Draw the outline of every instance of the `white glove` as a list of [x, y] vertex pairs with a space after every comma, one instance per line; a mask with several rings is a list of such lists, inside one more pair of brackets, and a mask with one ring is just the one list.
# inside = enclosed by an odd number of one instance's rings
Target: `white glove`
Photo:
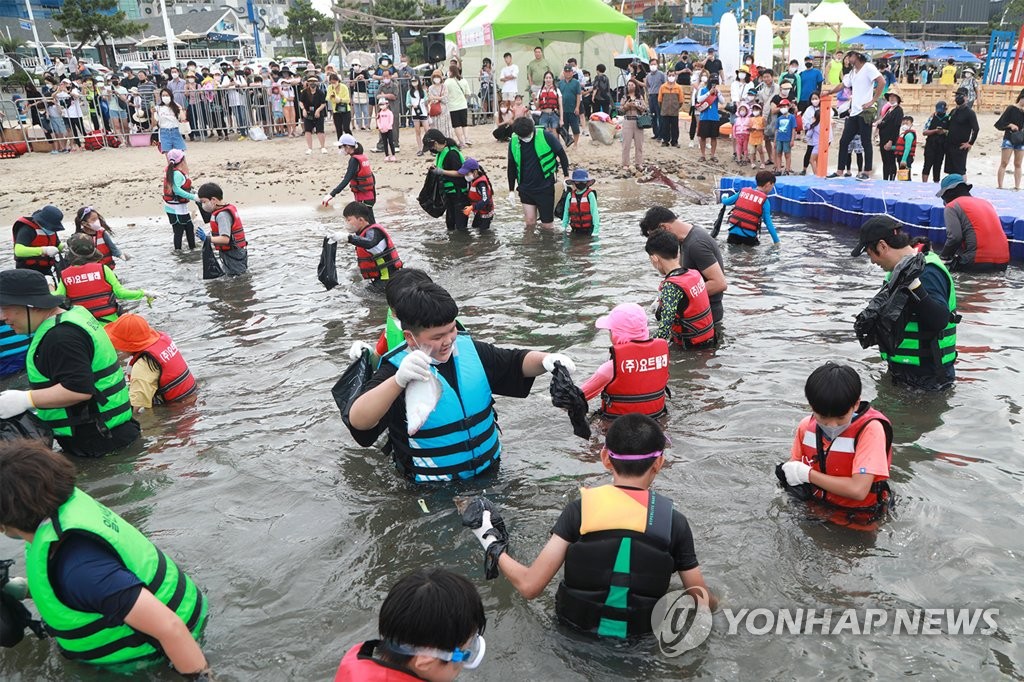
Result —
[[517, 202], [516, 201], [516, 195], [515, 191], [509, 191], [507, 198], [507, 202], [511, 207], [515, 207]]
[[790, 461], [782, 464], [782, 469], [786, 476], [788, 485], [794, 486], [809, 483], [809, 474], [811, 470], [811, 466], [799, 461]]
[[348, 352], [349, 358], [354, 361], [360, 358], [364, 350], [373, 351], [372, 347], [364, 342], [360, 341], [354, 341]]
[[54, 246], [42, 246], [41, 249], [42, 255], [50, 257], [56, 257], [59, 253], [59, 249]]
[[30, 398], [30, 391], [12, 390], [7, 390], [0, 393], [0, 418], [11, 418], [28, 411], [36, 409]]
[[428, 355], [420, 350], [414, 350], [407, 355], [402, 361], [395, 376], [396, 381], [399, 386], [404, 388], [412, 381], [418, 380], [423, 381], [429, 380], [432, 375], [430, 371], [430, 359]]
[[348, 233], [343, 231], [337, 232], [330, 232], [326, 235], [330, 243], [343, 243], [347, 242]]
[[576, 369], [574, 362], [566, 355], [559, 353], [549, 353], [543, 358], [542, 363], [543, 368], [548, 372], [553, 372], [555, 362], [561, 363], [569, 372], [571, 375]]
[[488, 532], [494, 530], [491, 520], [491, 512], [485, 509], [481, 516], [481, 524], [479, 528], [472, 528], [471, 531], [481, 544], [485, 551], [492, 543], [496, 542], [498, 538], [496, 532], [487, 537]]
[[3, 592], [19, 601], [23, 601], [28, 596], [28, 585], [26, 579], [22, 577], [12, 577], [9, 581], [3, 588]]
[[322, 206], [328, 206], [330, 202], [334, 197], [330, 194], [325, 194], [322, 200]]

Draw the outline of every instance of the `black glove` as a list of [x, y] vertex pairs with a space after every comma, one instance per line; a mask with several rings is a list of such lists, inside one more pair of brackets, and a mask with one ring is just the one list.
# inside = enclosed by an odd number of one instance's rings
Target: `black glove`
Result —
[[484, 568], [486, 580], [495, 579], [498, 575], [498, 560], [502, 552], [506, 551], [508, 547], [508, 534], [503, 519], [495, 506], [486, 497], [478, 496], [469, 502], [462, 512], [462, 524], [473, 532], [485, 550]]

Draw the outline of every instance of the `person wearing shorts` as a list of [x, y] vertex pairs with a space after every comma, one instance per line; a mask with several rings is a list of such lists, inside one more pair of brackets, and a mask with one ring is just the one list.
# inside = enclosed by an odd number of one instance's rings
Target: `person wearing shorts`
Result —
[[309, 76], [305, 82], [305, 86], [299, 95], [298, 99], [303, 122], [303, 126], [307, 147], [307, 155], [312, 154], [312, 135], [316, 133], [322, 154], [327, 154], [324, 128], [326, 115], [327, 104], [326, 93], [320, 86], [319, 80], [314, 76]]
[[[531, 117], [519, 117], [512, 124], [513, 135], [510, 141], [507, 161], [509, 190], [509, 203], [514, 203], [517, 184], [520, 200], [524, 207], [525, 221], [528, 228], [535, 227], [539, 213], [541, 226], [547, 229], [554, 229], [554, 202], [555, 176], [559, 162], [565, 177], [569, 175], [569, 162], [566, 152], [556, 134], [550, 131], [536, 128]], [[538, 135], [543, 135], [543, 140], [534, 139]]]

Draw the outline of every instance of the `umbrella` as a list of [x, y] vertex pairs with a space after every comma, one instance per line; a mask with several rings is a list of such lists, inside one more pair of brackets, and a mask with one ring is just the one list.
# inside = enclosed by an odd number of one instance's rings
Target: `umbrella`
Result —
[[690, 38], [686, 37], [666, 42], [656, 46], [655, 50], [660, 54], [677, 55], [683, 52], [689, 52], [693, 53], [706, 52], [707, 48]]
[[186, 30], [176, 35], [176, 38], [183, 41], [189, 41], [205, 39], [206, 38], [206, 34], [200, 34], [190, 31]]
[[868, 51], [885, 50], [909, 50], [911, 46], [895, 37], [890, 33], [880, 28], [876, 27], [851, 38], [845, 39], [843, 42], [847, 44], [858, 45]]
[[927, 58], [935, 60], [947, 60], [951, 58], [958, 62], [969, 62], [974, 63], [980, 61], [978, 57], [964, 48], [960, 45], [952, 42], [948, 42], [940, 45], [932, 49], [927, 52]]
[[143, 38], [136, 43], [136, 47], [150, 47], [160, 45], [166, 43], [166, 39], [156, 36], [152, 35]]
[[54, 42], [50, 43], [45, 44], [48, 48], [59, 49], [71, 49], [71, 46], [60, 42]]
[[242, 34], [233, 39], [238, 42], [254, 42], [254, 38], [249, 35]]

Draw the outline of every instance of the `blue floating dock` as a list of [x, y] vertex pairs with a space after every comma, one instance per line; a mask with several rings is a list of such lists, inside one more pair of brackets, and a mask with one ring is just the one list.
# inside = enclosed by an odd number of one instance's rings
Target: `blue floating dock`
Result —
[[[793, 217], [841, 224], [857, 228], [871, 215], [886, 214], [901, 222], [912, 236], [927, 236], [936, 246], [945, 242], [943, 202], [934, 195], [938, 188], [937, 183], [901, 182], [874, 180], [859, 181], [853, 178], [826, 179], [813, 176], [784, 176], [778, 178], [772, 201], [772, 209]], [[1024, 193], [988, 188], [974, 187], [972, 194], [986, 199], [993, 204], [1002, 221], [1003, 228], [1009, 239], [1011, 259], [1024, 261]], [[720, 189], [734, 191], [755, 185], [753, 177], [723, 177], [720, 182]]]

